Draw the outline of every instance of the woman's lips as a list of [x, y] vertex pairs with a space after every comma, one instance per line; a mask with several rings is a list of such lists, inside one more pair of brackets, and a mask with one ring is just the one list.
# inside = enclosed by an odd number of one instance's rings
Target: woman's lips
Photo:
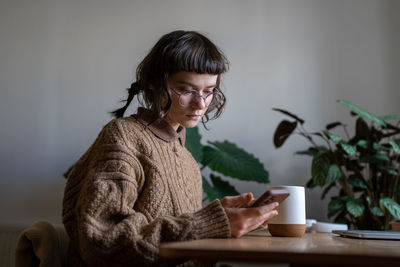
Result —
[[192, 120], [197, 120], [202, 116], [200, 115], [187, 115], [187, 117], [188, 117]]

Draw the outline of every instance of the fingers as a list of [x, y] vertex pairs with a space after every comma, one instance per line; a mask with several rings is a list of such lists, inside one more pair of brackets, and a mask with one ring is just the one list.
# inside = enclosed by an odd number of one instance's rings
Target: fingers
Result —
[[221, 204], [225, 207], [234, 207], [240, 205], [245, 205], [247, 204], [254, 199], [253, 194], [251, 193], [244, 193], [237, 196], [228, 196], [221, 199]]
[[[246, 217], [238, 215], [239, 216], [232, 216], [233, 220], [234, 219], [231, 223], [231, 232], [232, 236], [236, 237], [240, 237], [251, 231], [255, 230], [258, 228], [271, 218], [277, 215], [277, 211], [276, 210], [272, 210], [272, 211], [266, 213], [261, 216], [251, 217]], [[235, 218], [239, 218], [236, 221]]]
[[244, 214], [245, 212], [244, 216], [250, 220], [254, 221], [255, 224], [262, 223], [277, 215], [279, 213], [274, 209], [280, 204], [276, 202], [267, 205], [253, 208], [249, 208], [245, 209]]
[[271, 211], [265, 214], [260, 218], [262, 222], [260, 223], [264, 225], [264, 223], [268, 223], [268, 220], [272, 218], [273, 217], [278, 215], [278, 211], [274, 210]]
[[231, 234], [235, 237], [239, 237], [251, 231], [256, 229], [263, 224], [273, 217], [279, 213], [275, 209], [279, 204], [275, 202], [268, 205], [252, 208], [225, 208], [225, 210], [229, 219], [231, 227]]
[[279, 214], [278, 213], [276, 210], [275, 210], [273, 210], [261, 217], [258, 217], [257, 219], [252, 225], [249, 231], [248, 232], [255, 230], [261, 227], [262, 228], [263, 228], [267, 227], [268, 223], [268, 220], [273, 217]]
[[254, 219], [250, 219], [249, 222], [248, 229], [246, 233], [257, 229], [261, 227], [264, 228], [267, 226], [268, 222], [268, 220], [277, 215], [278, 215], [278, 212], [275, 210], [271, 210], [259, 216], [255, 217], [252, 218]]
[[263, 213], [265, 213], [273, 210], [279, 206], [279, 203], [278, 202], [274, 202], [272, 203], [267, 205], [259, 206], [260, 207], [248, 208], [251, 209], [257, 209], [261, 211]]
[[254, 197], [251, 201], [250, 201], [245, 205], [242, 207], [251, 207], [256, 200]]
[[246, 208], [244, 212], [246, 217], [260, 217], [269, 212], [275, 209], [279, 206], [279, 204], [278, 202], [274, 202], [267, 205], [260, 206], [256, 207], [250, 207]]

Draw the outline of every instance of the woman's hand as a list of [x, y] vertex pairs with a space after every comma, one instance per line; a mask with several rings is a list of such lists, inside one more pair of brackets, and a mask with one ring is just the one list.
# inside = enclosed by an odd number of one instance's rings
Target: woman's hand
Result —
[[262, 225], [266, 225], [268, 220], [269, 219], [278, 214], [278, 212], [274, 209], [280, 204], [276, 202], [266, 205], [257, 207], [247, 208], [236, 207], [240, 205], [245, 206], [255, 201], [254, 200], [252, 193], [247, 193], [236, 196], [228, 196], [221, 199], [221, 203], [224, 208], [229, 220], [231, 228], [231, 232], [232, 236], [236, 237], [240, 237], [249, 232], [256, 229]]

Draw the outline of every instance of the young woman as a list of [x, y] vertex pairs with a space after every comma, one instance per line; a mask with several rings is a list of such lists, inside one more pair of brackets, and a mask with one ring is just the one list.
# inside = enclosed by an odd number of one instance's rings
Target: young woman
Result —
[[[63, 201], [63, 222], [70, 238], [69, 259], [69, 266], [161, 266], [173, 264], [159, 259], [158, 248], [161, 242], [220, 237], [239, 237], [267, 222], [268, 219], [277, 214], [275, 210], [277, 203], [255, 208], [237, 208], [238, 205], [249, 203], [253, 198], [251, 193], [216, 200], [202, 208], [202, 181], [199, 166], [185, 147], [185, 128], [196, 126], [200, 120], [204, 124], [210, 119], [215, 119], [220, 115], [225, 104], [225, 96], [219, 88], [222, 74], [227, 71], [228, 63], [221, 51], [206, 37], [194, 31], [175, 31], [165, 35], [159, 40], [137, 68], [136, 80], [128, 90], [129, 94], [125, 106], [112, 113], [117, 117], [104, 127], [93, 144], [78, 161], [68, 178]], [[123, 118], [125, 111], [136, 95], [142, 107], [138, 108], [137, 114]], [[186, 261], [185, 266], [195, 263]]]

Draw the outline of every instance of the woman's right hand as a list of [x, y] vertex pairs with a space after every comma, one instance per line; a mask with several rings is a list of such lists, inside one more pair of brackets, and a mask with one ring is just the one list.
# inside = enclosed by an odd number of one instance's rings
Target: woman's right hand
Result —
[[257, 207], [245, 208], [236, 207], [239, 205], [249, 205], [254, 199], [252, 193], [246, 193], [236, 196], [228, 196], [221, 199], [221, 203], [224, 208], [229, 220], [231, 228], [231, 232], [232, 236], [237, 237], [243, 236], [245, 234], [256, 229], [262, 225], [266, 225], [268, 220], [273, 217], [279, 213], [274, 209], [280, 204], [276, 202], [266, 205]]

